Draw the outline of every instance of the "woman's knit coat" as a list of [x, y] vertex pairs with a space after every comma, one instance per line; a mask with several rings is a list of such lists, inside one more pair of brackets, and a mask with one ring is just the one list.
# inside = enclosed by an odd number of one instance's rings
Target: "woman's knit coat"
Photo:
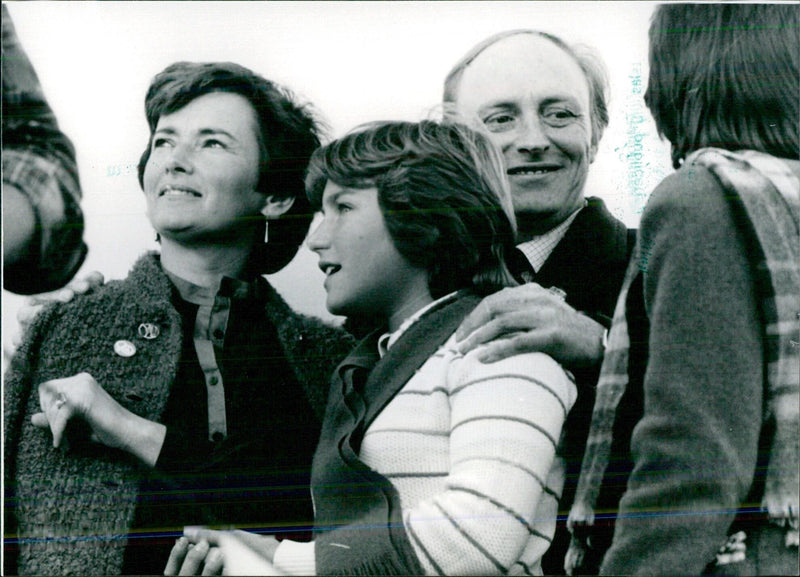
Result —
[[[119, 574], [134, 513], [142, 467], [128, 455], [99, 445], [77, 444], [66, 450], [53, 448], [51, 434], [31, 425], [30, 416], [40, 410], [37, 385], [48, 380], [67, 377], [88, 371], [123, 407], [153, 422], [160, 419], [175, 378], [182, 345], [181, 318], [171, 303], [172, 286], [154, 253], [140, 258], [126, 280], [111, 282], [96, 291], [65, 304], [51, 304], [36, 317], [12, 361], [5, 379], [5, 538], [20, 538], [18, 568], [6, 564], [5, 571], [27, 574]], [[303, 389], [288, 394], [305, 394], [319, 417], [323, 415], [331, 370], [354, 344], [344, 331], [292, 311], [274, 289], [268, 297], [265, 313], [275, 327], [286, 358]], [[114, 344], [121, 339], [133, 343], [137, 352], [127, 358], [115, 353]], [[147, 340], [138, 334], [141, 323], [151, 323], [159, 328], [158, 338]]]

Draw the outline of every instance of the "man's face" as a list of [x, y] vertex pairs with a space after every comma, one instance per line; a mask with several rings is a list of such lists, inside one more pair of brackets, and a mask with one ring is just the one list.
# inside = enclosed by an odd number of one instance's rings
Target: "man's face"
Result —
[[588, 83], [582, 70], [572, 57], [546, 38], [525, 34], [504, 39], [486, 49], [464, 71], [459, 85], [455, 104], [457, 113], [468, 120], [480, 123], [503, 153], [521, 235], [542, 234], [559, 224], [583, 204], [583, 191], [589, 168], [597, 149], [591, 142], [590, 97]]

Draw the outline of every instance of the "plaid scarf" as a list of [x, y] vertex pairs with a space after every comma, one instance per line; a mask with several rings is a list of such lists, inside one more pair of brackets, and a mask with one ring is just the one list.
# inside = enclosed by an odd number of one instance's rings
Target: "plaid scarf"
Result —
[[[800, 184], [785, 164], [775, 157], [753, 151], [731, 152], [706, 147], [687, 157], [686, 163], [700, 165], [712, 172], [721, 184], [736, 222], [744, 231], [763, 325], [766, 390], [764, 422], [773, 421], [775, 426], [762, 504], [772, 522], [787, 528], [786, 545], [798, 542], [798, 504], [800, 500], [800, 351], [798, 347], [798, 322], [800, 312]], [[628, 369], [630, 345], [626, 315], [626, 301], [632, 282], [640, 273], [638, 260], [635, 255], [629, 265], [617, 304], [600, 375], [590, 431], [575, 500], [568, 518], [568, 525], [573, 535], [566, 561], [570, 574], [582, 568], [595, 519], [595, 509], [609, 459], [617, 408], [628, 384]]]

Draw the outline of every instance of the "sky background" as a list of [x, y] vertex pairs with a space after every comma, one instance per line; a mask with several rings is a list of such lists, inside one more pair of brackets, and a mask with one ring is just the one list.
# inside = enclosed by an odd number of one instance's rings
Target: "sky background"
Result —
[[[520, 28], [536, 28], [594, 48], [609, 67], [611, 120], [588, 178], [586, 195], [602, 197], [613, 213], [631, 227], [636, 226], [647, 196], [658, 182], [671, 171], [667, 144], [660, 141], [642, 99], [647, 80], [647, 29], [655, 2], [438, 2], [11, 2], [7, 3], [19, 37], [32, 62], [61, 127], [75, 144], [82, 186], [88, 257], [78, 276], [97, 269], [109, 279], [125, 277], [133, 262], [146, 250], [157, 248], [153, 231], [144, 215], [145, 203], [136, 178], [136, 163], [149, 138], [142, 103], [151, 78], [174, 61], [234, 61], [291, 88], [303, 99], [312, 102], [328, 126], [328, 138], [336, 138], [359, 123], [374, 120], [419, 120], [430, 116], [441, 99], [442, 81], [453, 64], [474, 44], [498, 31]], [[304, 247], [288, 268], [268, 278], [294, 309], [326, 318], [322, 273], [316, 267], [316, 257]], [[2, 320], [4, 351], [16, 327], [16, 311], [25, 298], [3, 291]]]

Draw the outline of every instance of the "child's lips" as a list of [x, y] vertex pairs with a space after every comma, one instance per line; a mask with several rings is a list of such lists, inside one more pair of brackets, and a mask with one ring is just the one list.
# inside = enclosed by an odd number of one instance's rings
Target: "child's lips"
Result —
[[329, 277], [337, 272], [341, 269], [340, 265], [329, 263], [320, 263], [319, 267], [326, 276]]

